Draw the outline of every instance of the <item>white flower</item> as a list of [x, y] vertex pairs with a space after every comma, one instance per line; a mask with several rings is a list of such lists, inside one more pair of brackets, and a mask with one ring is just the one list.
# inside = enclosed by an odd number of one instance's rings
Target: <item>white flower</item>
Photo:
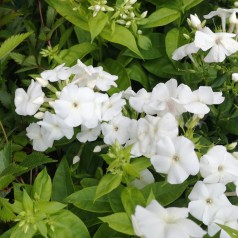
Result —
[[168, 182], [172, 184], [179, 184], [183, 182], [191, 175], [196, 175], [199, 171], [199, 162], [196, 154], [194, 150], [194, 146], [193, 142], [186, 138], [182, 136], [173, 138], [165, 137], [160, 140], [157, 145], [157, 154], [151, 157], [151, 162], [153, 166], [158, 173], [163, 173], [168, 175], [167, 178]]
[[158, 105], [162, 105], [163, 102], [163, 107], [161, 111], [161, 107], [157, 107], [157, 114], [161, 116], [169, 112], [175, 116], [181, 115], [182, 113], [186, 111], [182, 104], [180, 104], [176, 101], [175, 100], [178, 96], [178, 87], [177, 80], [176, 80], [172, 78], [173, 79], [171, 79], [165, 83], [160, 83], [155, 86], [152, 91], [151, 98], [151, 99], [153, 105], [153, 101], [159, 101], [160, 103], [161, 104], [157, 103]]
[[190, 19], [188, 19], [188, 21], [191, 25], [193, 27], [199, 30], [202, 30], [202, 24], [200, 20], [197, 15], [197, 14], [192, 15], [191, 13], [190, 15]]
[[45, 94], [43, 93], [41, 85], [33, 80], [32, 80], [27, 90], [27, 92], [25, 92], [25, 90], [21, 88], [16, 89], [15, 93], [15, 97], [14, 101], [16, 108], [15, 110], [17, 114], [25, 116], [28, 115], [34, 115], [40, 107], [44, 101], [44, 98]]
[[232, 75], [232, 79], [234, 82], [238, 82], [238, 73], [233, 73]]
[[222, 24], [222, 29], [225, 33], [226, 29], [226, 18], [230, 17], [230, 16], [234, 11], [237, 12], [238, 12], [238, 9], [227, 9], [219, 8], [215, 11], [213, 11], [206, 15], [204, 15], [205, 20], [206, 19], [209, 19], [215, 16], [219, 16], [221, 18]]
[[60, 80], [65, 80], [69, 78], [71, 74], [71, 71], [69, 67], [64, 67], [64, 64], [62, 64], [51, 70], [46, 70], [44, 71], [40, 74], [42, 79], [45, 80], [52, 82], [56, 82]]
[[78, 126], [82, 124], [93, 122], [90, 126], [91, 128], [95, 127], [98, 123], [98, 119], [95, 115], [95, 94], [90, 88], [84, 87], [79, 87], [73, 84], [69, 84], [64, 87], [60, 95], [59, 99], [55, 101], [54, 105], [54, 109], [57, 115], [64, 119], [66, 124], [69, 126], [74, 127]]
[[195, 45], [200, 48], [204, 51], [210, 50], [206, 57], [205, 56], [204, 61], [208, 63], [215, 62], [221, 62], [225, 60], [226, 56], [229, 56], [237, 51], [238, 51], [238, 42], [231, 38], [236, 36], [236, 34], [226, 33], [222, 32], [214, 33], [207, 27], [205, 27], [203, 31], [197, 31], [195, 35]]
[[104, 91], [108, 91], [111, 87], [112, 86], [117, 87], [117, 85], [114, 81], [118, 79], [118, 76], [112, 75], [110, 73], [103, 71], [103, 68], [101, 67], [96, 67], [95, 69], [94, 67], [96, 74], [97, 72], [95, 85], [99, 90]]
[[31, 123], [26, 129], [27, 133], [26, 134], [32, 141], [33, 145], [33, 149], [37, 151], [45, 151], [47, 148], [52, 147], [53, 143], [53, 140], [50, 140], [48, 136], [47, 135], [46, 130], [41, 127], [37, 124], [35, 123]]
[[131, 86], [129, 87], [124, 91], [122, 93], [122, 97], [128, 100], [129, 100], [129, 98], [136, 95], [136, 93], [132, 90]]
[[201, 157], [200, 162], [200, 172], [203, 178], [205, 183], [222, 183], [226, 184], [230, 182], [235, 182], [233, 181], [238, 180], [238, 161], [229, 153], [227, 151], [225, 147], [220, 145], [219, 145], [212, 147], [206, 154]]
[[137, 187], [138, 189], [142, 189], [144, 187], [149, 184], [151, 184], [155, 182], [155, 180], [152, 173], [147, 169], [140, 171], [140, 177], [139, 179], [135, 179], [132, 183], [131, 181], [131, 185]]
[[95, 141], [97, 139], [101, 132], [101, 125], [99, 124], [94, 128], [88, 128], [82, 125], [81, 128], [81, 132], [79, 132], [76, 136], [76, 137], [80, 142], [85, 143], [87, 141]]
[[141, 237], [148, 238], [202, 238], [206, 233], [194, 222], [188, 219], [188, 208], [175, 208], [177, 207], [163, 208], [156, 200], [152, 200], [150, 204], [145, 208], [138, 205], [136, 206], [135, 213], [132, 217], [132, 222], [134, 230], [137, 235]]
[[224, 206], [219, 209], [216, 213], [214, 218], [213, 223], [208, 226], [208, 234], [213, 237], [219, 230], [221, 230], [220, 237], [221, 238], [230, 238], [230, 235], [222, 229], [220, 227], [218, 224], [224, 225], [234, 229], [237, 230], [238, 230], [238, 207], [236, 206], [231, 205], [227, 206]]
[[103, 141], [104, 139], [105, 144], [109, 144], [110, 145], [114, 144], [116, 140], [120, 143], [118, 144], [124, 144], [128, 141], [129, 137], [129, 135], [128, 131], [130, 126], [131, 120], [127, 117], [121, 116], [117, 116], [107, 123], [102, 123], [101, 125], [102, 133], [104, 137]]
[[116, 93], [111, 96], [108, 100], [102, 103], [101, 120], [104, 121], [108, 121], [112, 120], [115, 116], [120, 115], [123, 107], [126, 103], [125, 99], [122, 99], [122, 92], [118, 93]]
[[42, 128], [44, 128], [46, 132], [49, 139], [50, 140], [59, 140], [65, 136], [67, 139], [71, 139], [74, 133], [74, 132], [73, 128], [67, 125], [62, 118], [55, 114], [51, 114], [50, 112], [46, 111], [44, 114], [43, 120], [37, 123], [37, 124], [41, 125]]
[[225, 185], [221, 183], [210, 184], [206, 184], [201, 181], [198, 181], [194, 186], [192, 191], [191, 192], [188, 197], [190, 201], [188, 207], [189, 211], [191, 214], [193, 216], [204, 223], [206, 225], [210, 225], [213, 220], [215, 215], [219, 208], [225, 205], [230, 205], [230, 203], [224, 193], [226, 189]]
[[198, 52], [200, 48], [196, 46], [194, 42], [190, 43], [189, 43], [182, 46], [175, 50], [172, 55], [172, 59], [178, 61], [176, 60], [181, 60], [183, 58], [187, 56], [189, 56], [192, 61], [193, 61], [192, 55], [193, 53], [197, 53]]

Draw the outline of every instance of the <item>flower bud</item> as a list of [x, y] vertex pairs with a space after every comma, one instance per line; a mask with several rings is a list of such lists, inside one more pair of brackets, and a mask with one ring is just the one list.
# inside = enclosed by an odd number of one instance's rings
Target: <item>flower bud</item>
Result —
[[144, 11], [141, 15], [141, 18], [145, 18], [147, 15], [148, 11]]
[[231, 143], [226, 146], [227, 148], [227, 150], [232, 150], [237, 146], [237, 142], [232, 142], [234, 143]]
[[236, 12], [234, 10], [233, 12], [229, 18], [229, 23], [232, 24], [236, 24], [237, 20], [236, 16]]
[[233, 73], [232, 75], [232, 79], [234, 82], [238, 82], [238, 73]]
[[200, 20], [196, 14], [194, 15], [190, 14], [190, 18], [191, 26], [197, 29], [201, 29], [202, 27], [201, 21]]
[[45, 87], [50, 83], [48, 81], [42, 78], [38, 78], [38, 76], [36, 79], [39, 84], [43, 87]]
[[97, 147], [96, 145], [93, 151], [95, 153], [99, 153], [101, 150], [101, 146], [97, 145]]
[[77, 155], [75, 156], [74, 156], [73, 160], [73, 164], [75, 164], [79, 162], [80, 161], [80, 157]]
[[138, 1], [136, 0], [130, 0], [130, 4], [132, 5], [136, 3]]
[[33, 116], [37, 119], [43, 119], [44, 115], [44, 113], [43, 112], [39, 112], [37, 113]]

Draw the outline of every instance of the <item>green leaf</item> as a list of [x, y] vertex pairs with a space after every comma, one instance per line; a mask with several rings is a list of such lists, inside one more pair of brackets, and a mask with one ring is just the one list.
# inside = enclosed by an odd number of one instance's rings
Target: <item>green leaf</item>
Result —
[[120, 197], [121, 197], [121, 194], [124, 189], [124, 187], [125, 186], [121, 185], [115, 189], [110, 193], [107, 195], [109, 199], [110, 203], [110, 205], [114, 213], [120, 212], [124, 212], [125, 210]]
[[16, 224], [13, 229], [12, 234], [11, 232], [10, 238], [20, 238], [18, 237], [25, 238], [31, 238], [35, 235], [36, 231], [33, 227], [34, 226], [29, 226], [29, 229], [28, 227], [27, 232], [23, 231], [25, 230], [17, 224]]
[[119, 62], [115, 60], [111, 59], [108, 59], [104, 61], [104, 64], [109, 73], [119, 76], [117, 77], [119, 78], [115, 81], [118, 86], [117, 88], [112, 88], [109, 90], [109, 94], [113, 94], [114, 92], [118, 92], [126, 89], [131, 86], [131, 84], [130, 79], [124, 66]]
[[99, 35], [105, 26], [108, 20], [108, 15], [100, 11], [95, 17], [90, 17], [88, 21], [89, 28], [91, 35], [91, 42]]
[[116, 231], [111, 229], [106, 223], [103, 223], [98, 229], [94, 235], [93, 238], [100, 238], [111, 237], [115, 237], [116, 233], [117, 233]]
[[73, 8], [76, 7], [78, 6], [71, 3], [74, 1], [56, 0], [46, 0], [47, 3], [51, 6], [61, 15], [70, 22], [76, 26], [77, 26], [85, 30], [89, 30], [88, 27], [87, 18], [84, 16], [88, 16], [82, 13], [85, 13], [83, 12], [74, 11]]
[[127, 174], [134, 177], [139, 178], [140, 176], [140, 174], [136, 167], [132, 166], [134, 165], [129, 164], [125, 164], [123, 167], [123, 171], [127, 173], [125, 174]]
[[0, 152], [0, 173], [7, 167], [10, 165], [12, 157], [12, 143], [8, 143], [8, 144], [4, 146], [4, 147]]
[[224, 231], [228, 233], [228, 235], [232, 238], [238, 238], [238, 230], [236, 230], [230, 227], [220, 224], [218, 224]]
[[75, 45], [68, 49], [62, 50], [55, 60], [58, 60], [59, 57], [60, 61], [60, 62], [57, 63], [64, 63], [68, 66], [71, 66], [77, 62], [77, 59], [81, 59], [85, 56], [93, 51], [97, 50], [97, 46], [88, 42], [83, 42], [83, 43], [76, 45]]
[[1, 176], [0, 177], [0, 189], [3, 189], [6, 188], [13, 180], [14, 182], [15, 176], [8, 174], [9, 175]]
[[195, 6], [204, 1], [205, 0], [182, 0], [183, 6], [184, 11], [186, 11]]
[[39, 211], [43, 212], [49, 215], [51, 215], [57, 213], [67, 206], [68, 205], [57, 202], [54, 201], [46, 202], [39, 201], [38, 206]]
[[139, 170], [139, 172], [149, 167], [150, 166], [151, 166], [150, 160], [146, 157], [140, 157], [138, 158], [132, 159], [131, 164], [131, 166], [132, 164], [134, 168], [135, 167], [138, 172]]
[[122, 45], [127, 47], [132, 51], [142, 58], [143, 58], [137, 46], [135, 38], [131, 32], [129, 30], [122, 26], [116, 24], [115, 26], [115, 30], [113, 32], [110, 27], [105, 27], [101, 33], [101, 37], [108, 41]]
[[152, 191], [155, 197], [159, 202], [162, 206], [166, 206], [170, 204], [179, 198], [187, 188], [192, 181], [193, 180], [186, 180], [184, 183], [180, 184], [175, 184], [177, 185], [170, 184], [163, 182], [158, 182], [148, 185], [141, 190], [144, 195], [145, 198], [150, 196], [151, 191]]
[[99, 198], [95, 201], [94, 200], [96, 192], [97, 186], [92, 186], [94, 187], [88, 187], [74, 193], [67, 197], [65, 201], [69, 203], [73, 203], [76, 207], [80, 208], [80, 209], [92, 212], [96, 212], [101, 213], [110, 212], [112, 211], [107, 197], [105, 196], [103, 196]]
[[144, 35], [139, 35], [138, 38], [138, 43], [139, 47], [143, 49], [144, 50], [148, 50], [152, 47], [152, 43], [149, 37]]
[[124, 233], [130, 235], [134, 235], [134, 231], [130, 220], [127, 214], [122, 212], [120, 213], [115, 213], [111, 215], [104, 217], [99, 217], [99, 219], [106, 223], [108, 223], [109, 227], [110, 227], [115, 230], [119, 232]]
[[72, 193], [74, 192], [74, 187], [71, 176], [70, 171], [67, 160], [64, 158], [63, 158], [60, 163], [59, 166], [56, 171], [55, 175], [53, 179], [52, 198], [52, 200], [58, 201], [62, 201], [68, 196]]
[[121, 182], [122, 178], [122, 174], [105, 174], [101, 179], [97, 187], [96, 191], [95, 200], [96, 200], [104, 195], [109, 193], [119, 186]]
[[0, 220], [5, 221], [3, 222], [8, 222], [14, 219], [16, 216], [13, 211], [12, 208], [13, 205], [10, 203], [9, 203], [8, 199], [5, 199], [0, 197]]
[[184, 33], [188, 33], [186, 29], [184, 28], [173, 28], [167, 33], [165, 38], [166, 46], [166, 51], [167, 55], [170, 59], [172, 58], [172, 54], [176, 49], [182, 45], [186, 44], [187, 43], [185, 38], [183, 36]]
[[137, 24], [141, 24], [144, 28], [150, 28], [167, 25], [168, 24], [174, 21], [180, 17], [180, 12], [174, 9], [166, 8], [161, 8], [156, 11], [152, 13], [149, 17], [142, 20]]
[[54, 228], [54, 232], [50, 231], [49, 230], [50, 237], [65, 238], [90, 238], [89, 232], [88, 232], [87, 228], [78, 216], [67, 210], [62, 210], [59, 214], [52, 216], [51, 217], [52, 223]]
[[139, 62], [135, 61], [126, 68], [128, 74], [131, 79], [136, 81], [139, 82], [148, 92], [150, 89], [150, 87], [148, 79], [146, 74], [144, 70]]
[[32, 190], [32, 194], [35, 200], [48, 201], [49, 201], [51, 197], [52, 187], [51, 179], [49, 175], [48, 174], [46, 169], [43, 169], [38, 175], [35, 180], [33, 186]]
[[33, 202], [29, 195], [28, 194], [24, 189], [23, 191], [22, 204], [25, 211], [28, 212], [32, 212], [33, 210], [33, 206], [34, 208]]
[[11, 163], [13, 164], [11, 164], [7, 167], [4, 169], [0, 175], [1, 176], [12, 175], [17, 176], [22, 174], [28, 170], [27, 168], [16, 164]]
[[15, 48], [28, 37], [33, 33], [31, 32], [27, 33], [25, 33], [11, 36], [11, 37], [4, 41], [0, 47], [0, 60], [7, 56], [11, 51]]
[[57, 161], [50, 158], [42, 153], [38, 152], [33, 152], [33, 153], [27, 156], [22, 163], [20, 163], [21, 166], [26, 167], [29, 169], [27, 170], [31, 170], [35, 168], [44, 164], [56, 162]]
[[146, 204], [145, 198], [140, 190], [134, 187], [128, 187], [123, 190], [121, 194], [121, 199], [126, 212], [127, 212], [128, 216], [130, 216], [135, 213], [135, 207], [138, 205], [145, 206]]

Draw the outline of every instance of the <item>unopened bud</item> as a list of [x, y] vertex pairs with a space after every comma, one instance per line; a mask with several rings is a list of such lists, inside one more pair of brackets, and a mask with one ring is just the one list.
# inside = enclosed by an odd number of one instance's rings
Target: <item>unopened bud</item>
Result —
[[185, 39], [190, 40], [190, 36], [189, 35], [184, 33], [183, 35]]
[[141, 18], [145, 18], [147, 15], [148, 11], [144, 11], [141, 15]]
[[194, 15], [190, 14], [190, 18], [191, 26], [197, 29], [201, 29], [201, 22], [197, 15], [195, 13]]
[[77, 155], [75, 156], [74, 156], [73, 160], [73, 164], [75, 164], [79, 162], [80, 161], [80, 157]]
[[101, 146], [97, 145], [97, 147], [96, 145], [93, 151], [94, 153], [98, 153], [101, 152], [101, 148], [102, 150]]
[[237, 7], [238, 7], [238, 1], [236, 1], [235, 3], [234, 1], [234, 6]]
[[39, 84], [43, 87], [45, 87], [50, 83], [48, 81], [42, 78], [38, 78], [38, 76], [36, 79]]
[[37, 119], [43, 119], [44, 115], [44, 113], [43, 112], [39, 112], [37, 113], [33, 116]]
[[130, 4], [132, 5], [136, 3], [138, 1], [136, 0], [130, 0]]
[[227, 150], [232, 150], [237, 146], [237, 142], [232, 142], [234, 143], [231, 143], [226, 146], [227, 148]]
[[232, 75], [232, 79], [234, 82], [238, 82], [238, 73], [233, 73]]

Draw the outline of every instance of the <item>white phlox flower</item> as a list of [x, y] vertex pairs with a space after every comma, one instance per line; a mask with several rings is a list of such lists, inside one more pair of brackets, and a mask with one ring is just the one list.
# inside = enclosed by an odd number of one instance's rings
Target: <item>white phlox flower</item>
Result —
[[131, 182], [131, 185], [137, 187], [138, 189], [142, 189], [143, 188], [147, 185], [151, 184], [155, 182], [155, 180], [152, 173], [147, 169], [140, 171], [140, 177], [139, 179], [135, 179], [135, 180]]
[[202, 30], [202, 24], [198, 16], [196, 15], [198, 14], [190, 14], [190, 18], [187, 19], [187, 20], [190, 25], [198, 30]]
[[69, 78], [71, 74], [71, 69], [68, 67], [64, 67], [64, 64], [62, 64], [58, 66], [51, 70], [46, 70], [44, 71], [40, 74], [42, 79], [52, 82], [58, 82], [60, 80], [65, 80]]
[[[95, 114], [95, 94], [92, 89], [85, 87], [80, 87], [80, 88], [76, 85], [72, 84], [68, 84], [68, 85], [64, 87], [60, 95], [59, 99], [55, 101], [54, 105], [54, 109], [57, 115], [64, 119], [66, 124], [69, 126], [74, 127], [84, 124], [87, 124], [87, 127], [91, 127], [91, 128], [95, 127], [98, 123], [98, 119]], [[91, 121], [93, 124], [89, 125]]]
[[214, 217], [213, 223], [211, 223], [208, 227], [208, 234], [213, 237], [219, 230], [221, 230], [220, 237], [221, 238], [230, 238], [230, 235], [225, 231], [217, 224], [219, 224], [227, 226], [236, 230], [238, 230], [238, 207], [233, 205], [228, 205], [230, 206], [224, 206], [219, 209], [216, 213]]
[[203, 178], [205, 183], [222, 183], [226, 184], [238, 180], [238, 160], [237, 160], [229, 153], [227, 151], [225, 147], [220, 145], [219, 145], [212, 147], [206, 154], [201, 157], [200, 162], [200, 172]]
[[232, 75], [232, 79], [234, 82], [238, 82], [238, 73], [233, 73]]
[[129, 100], [129, 98], [136, 95], [136, 93], [132, 90], [131, 86], [129, 87], [124, 91], [122, 93], [122, 97], [128, 100]]
[[97, 139], [101, 132], [101, 125], [100, 123], [94, 128], [88, 128], [82, 125], [81, 127], [81, 131], [76, 135], [76, 137], [80, 142], [84, 143], [88, 141], [91, 142], [91, 141], [95, 141]]
[[109, 121], [111, 120], [115, 117], [121, 114], [121, 112], [123, 107], [126, 103], [125, 99], [122, 99], [122, 92], [118, 93], [116, 93], [111, 96], [108, 100], [103, 103], [102, 102], [101, 120], [104, 121]]
[[26, 129], [26, 134], [29, 139], [32, 140], [33, 148], [34, 150], [39, 151], [44, 151], [49, 148], [53, 146], [53, 139], [50, 140], [49, 138], [46, 130], [36, 123], [31, 123]]
[[31, 84], [29, 86], [27, 90], [27, 93], [24, 89], [20, 88], [17, 89], [16, 88], [14, 101], [16, 108], [15, 110], [17, 114], [25, 116], [30, 115], [30, 116], [35, 114], [43, 103], [44, 101], [44, 97], [45, 95], [40, 84], [39, 83], [34, 81], [35, 80], [31, 80]]
[[179, 103], [182, 104], [187, 111], [197, 115], [203, 115], [207, 114], [210, 110], [208, 106], [207, 105], [219, 104], [223, 102], [224, 101], [224, 97], [222, 97], [222, 93], [220, 92], [213, 92], [211, 87], [203, 86], [199, 87], [199, 89], [194, 91], [191, 90], [187, 85], [181, 84], [178, 88], [178, 99], [173, 99], [175, 100]]
[[135, 210], [135, 214], [132, 217], [132, 222], [134, 230], [137, 236], [148, 238], [193, 238], [201, 238], [207, 233], [201, 229], [196, 223], [188, 219], [188, 208], [178, 208], [174, 207], [166, 208], [162, 207], [156, 200], [152, 200], [148, 206], [144, 208], [144, 207], [137, 205]]
[[72, 82], [72, 83], [77, 85], [80, 87], [88, 87], [92, 89], [94, 88], [96, 84], [96, 80], [98, 73], [96, 72], [94, 67], [90, 65], [91, 66], [88, 66], [83, 63], [78, 59], [77, 62], [77, 64], [72, 67], [71, 66], [71, 71], [74, 76]]
[[167, 174], [167, 179], [169, 183], [174, 184], [178, 184], [182, 183], [191, 175], [196, 175], [199, 171], [199, 162], [196, 154], [194, 150], [194, 146], [193, 142], [182, 136], [173, 138], [167, 137], [160, 139], [157, 145], [157, 151], [156, 155], [152, 156], [150, 160], [157, 173], [162, 173]]
[[178, 125], [177, 121], [171, 113], [167, 113], [161, 117], [157, 117], [148, 115], [145, 118], [141, 118], [137, 121], [132, 121], [129, 132], [130, 136], [130, 140], [128, 141], [127, 145], [133, 144], [131, 151], [132, 155], [137, 157], [143, 155], [149, 157], [155, 154], [156, 150], [156, 146], [159, 140], [165, 136], [171, 137], [172, 138], [178, 136]]
[[102, 70], [104, 69], [100, 66], [95, 68], [94, 69], [96, 73], [96, 78], [95, 85], [97, 88], [98, 89], [102, 91], [108, 91], [111, 87], [112, 86], [117, 87], [117, 84], [113, 81], [116, 81], [118, 78], [118, 76], [112, 75], [109, 73]]
[[55, 114], [51, 114], [50, 112], [46, 111], [44, 114], [43, 120], [38, 122], [37, 124], [41, 125], [41, 127], [45, 129], [47, 135], [46, 135], [49, 139], [50, 140], [59, 140], [65, 136], [67, 139], [71, 139], [73, 136], [74, 132], [73, 127], [67, 125], [62, 118]]
[[203, 31], [197, 31], [195, 35], [195, 45], [200, 48], [204, 51], [210, 50], [206, 57], [205, 56], [204, 61], [208, 63], [215, 62], [221, 62], [225, 60], [226, 56], [229, 56], [234, 53], [238, 51], [238, 42], [232, 38], [236, 36], [236, 34], [221, 32], [215, 33], [211, 31], [208, 27], [204, 27]]
[[225, 185], [221, 183], [210, 184], [206, 184], [202, 181], [198, 181], [194, 186], [191, 192], [188, 197], [190, 201], [188, 207], [190, 214], [196, 218], [197, 219], [201, 221], [206, 225], [208, 225], [212, 223], [215, 215], [218, 210], [223, 206], [231, 205], [231, 204], [224, 193], [226, 189]]
[[174, 115], [174, 116], [178, 116], [185, 112], [186, 112], [185, 108], [180, 104], [174, 100], [178, 97], [178, 85], [177, 80], [176, 80], [172, 78], [173, 79], [171, 79], [165, 83], [160, 83], [155, 86], [152, 91], [151, 97], [151, 101], [153, 102], [158, 101], [157, 105], [162, 105], [163, 102], [163, 110], [159, 110], [162, 108], [157, 107], [157, 115], [158, 115], [162, 116], [168, 112]]
[[127, 117], [121, 116], [117, 116], [107, 123], [106, 122], [101, 124], [102, 133], [104, 137], [104, 143], [110, 145], [114, 144], [117, 140], [119, 143], [120, 144], [124, 144], [128, 141], [129, 137], [129, 135], [128, 131], [132, 120]]
[[187, 56], [189, 56], [189, 57], [192, 61], [193, 62], [194, 60], [192, 56], [193, 53], [197, 53], [198, 52], [200, 48], [196, 46], [194, 42], [190, 43], [189, 43], [182, 46], [175, 50], [172, 55], [172, 59], [177, 61], [182, 59]]
[[210, 19], [214, 17], [215, 16], [219, 16], [221, 19], [222, 25], [222, 29], [224, 33], [226, 30], [226, 19], [230, 17], [233, 12], [238, 12], [238, 9], [227, 9], [219, 8], [215, 11], [211, 11], [209, 14], [205, 15], [204, 16], [205, 19]]

